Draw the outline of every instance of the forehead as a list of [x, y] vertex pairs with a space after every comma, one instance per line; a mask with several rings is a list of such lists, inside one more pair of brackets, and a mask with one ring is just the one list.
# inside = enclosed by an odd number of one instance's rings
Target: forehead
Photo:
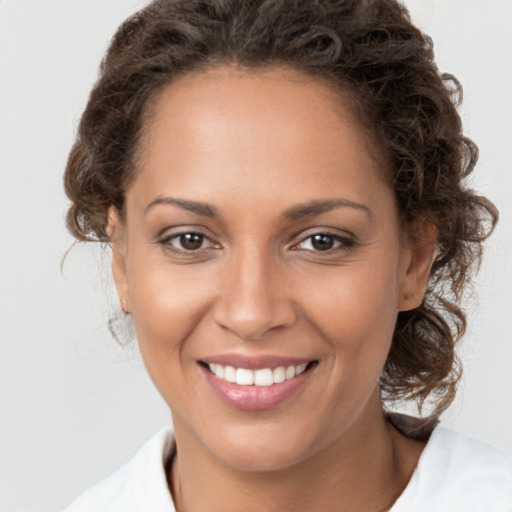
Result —
[[[159, 92], [148, 106], [144, 115], [144, 143], [154, 143], [166, 131], [181, 129], [183, 138], [189, 134], [187, 129], [192, 128], [197, 136], [211, 134], [212, 129], [220, 137], [219, 128], [234, 128], [237, 133], [250, 135], [251, 129], [264, 125], [269, 139], [283, 134], [281, 129], [286, 129], [296, 136], [300, 130], [309, 137], [313, 131], [324, 137], [329, 130], [334, 136], [342, 125], [350, 125], [358, 136], [369, 139], [373, 136], [362, 124], [356, 114], [355, 99], [348, 90], [328, 82], [325, 78], [308, 75], [289, 66], [277, 65], [253, 69], [224, 65], [220, 65], [206, 71], [194, 72], [179, 78]], [[366, 149], [378, 163], [376, 140], [371, 140]], [[280, 115], [279, 123], [272, 115], [272, 110]]]
[[[314, 108], [326, 115], [328, 111], [332, 114], [338, 113], [343, 119], [350, 115], [356, 120], [351, 108], [352, 98], [346, 87], [336, 86], [320, 75], [314, 76], [288, 65], [271, 65], [254, 68], [224, 64], [183, 75], [164, 88], [156, 97], [155, 105], [171, 96], [177, 99], [193, 100], [200, 102], [206, 97], [219, 103], [226, 99], [234, 107], [247, 107], [246, 101], [249, 97], [252, 103], [259, 103], [263, 98], [268, 102], [279, 102], [286, 106], [305, 111], [312, 103], [297, 103], [314, 100]], [[157, 114], [158, 110], [153, 110], [153, 115]]]
[[375, 146], [354, 113], [351, 96], [346, 91], [336, 89], [325, 81], [288, 68], [279, 67], [251, 70], [223, 66], [204, 72], [184, 76], [161, 91], [148, 110], [139, 155], [139, 171], [147, 196], [167, 192], [188, 194], [191, 183], [199, 196], [213, 196], [214, 191], [236, 189], [254, 197], [281, 188], [282, 195], [291, 194], [296, 201], [306, 201], [317, 195], [324, 197], [330, 188], [339, 184], [340, 178], [351, 179], [358, 188], [382, 187]]

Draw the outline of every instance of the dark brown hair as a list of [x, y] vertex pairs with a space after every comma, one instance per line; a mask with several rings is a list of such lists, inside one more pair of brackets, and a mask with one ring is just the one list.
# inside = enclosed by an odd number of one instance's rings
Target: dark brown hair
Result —
[[438, 229], [438, 248], [425, 298], [420, 308], [399, 313], [392, 346], [380, 381], [384, 400], [415, 399], [420, 407], [428, 397], [434, 401], [434, 416], [439, 414], [452, 402], [461, 370], [454, 349], [465, 329], [466, 319], [460, 305], [463, 292], [480, 261], [482, 245], [497, 221], [497, 212], [491, 202], [467, 189], [465, 179], [473, 170], [478, 154], [476, 146], [464, 136], [456, 108], [461, 100], [461, 86], [453, 76], [440, 73], [435, 65], [432, 41], [412, 24], [406, 9], [395, 0], [156, 0], [127, 20], [116, 33], [101, 66], [100, 76], [92, 91], [65, 172], [65, 190], [71, 202], [67, 217], [68, 228], [78, 240], [108, 242], [107, 211], [111, 205], [123, 212], [124, 192], [136, 173], [135, 154], [147, 106], [161, 89], [186, 73], [204, 70], [222, 63], [250, 69], [272, 65], [286, 65], [325, 80], [351, 94], [361, 120], [381, 146], [386, 157], [388, 178], [393, 186], [404, 226], [411, 226], [420, 219], [429, 219]]

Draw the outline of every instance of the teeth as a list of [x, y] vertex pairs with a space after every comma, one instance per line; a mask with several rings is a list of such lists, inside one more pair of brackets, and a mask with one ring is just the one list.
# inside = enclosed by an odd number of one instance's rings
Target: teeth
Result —
[[303, 364], [295, 366], [282, 367], [278, 367], [273, 370], [269, 368], [255, 370], [251, 370], [242, 368], [235, 368], [231, 366], [224, 366], [217, 364], [209, 364], [210, 371], [219, 378], [231, 383], [248, 386], [250, 385], [263, 386], [269, 386], [289, 380], [301, 374], [306, 370], [307, 364]]
[[295, 370], [295, 375], [297, 376], [304, 372], [307, 366], [307, 364], [301, 364], [303, 365], [298, 365]]
[[225, 375], [224, 367], [220, 365], [216, 364], [215, 367], [215, 373], [219, 378], [223, 379]]
[[261, 369], [254, 372], [254, 384], [257, 386], [269, 386], [273, 384], [273, 373], [271, 369]]
[[241, 368], [238, 368], [235, 375], [236, 379], [236, 383], [240, 385], [253, 385], [254, 383], [254, 372], [250, 370]]
[[235, 383], [236, 381], [236, 370], [234, 367], [230, 366], [226, 366], [224, 370], [224, 380], [225, 380], [231, 383]]
[[276, 383], [280, 383], [285, 381], [286, 380], [285, 371], [284, 367], [279, 367], [274, 369], [273, 374], [273, 382]]

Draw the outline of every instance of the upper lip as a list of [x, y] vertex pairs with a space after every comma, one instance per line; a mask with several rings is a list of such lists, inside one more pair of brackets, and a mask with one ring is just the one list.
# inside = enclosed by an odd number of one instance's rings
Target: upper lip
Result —
[[218, 364], [222, 366], [231, 366], [237, 368], [251, 369], [252, 370], [267, 368], [273, 369], [280, 367], [297, 366], [303, 364], [307, 364], [313, 361], [313, 359], [272, 355], [249, 356], [240, 354], [224, 354], [220, 355], [214, 355], [203, 358], [199, 361], [208, 364]]

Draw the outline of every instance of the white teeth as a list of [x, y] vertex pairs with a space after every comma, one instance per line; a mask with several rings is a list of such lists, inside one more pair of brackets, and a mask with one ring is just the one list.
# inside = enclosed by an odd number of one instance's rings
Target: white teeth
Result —
[[286, 368], [285, 378], [288, 380], [295, 377], [296, 373], [295, 367], [294, 366], [290, 366]]
[[279, 367], [274, 369], [273, 374], [273, 379], [274, 383], [280, 383], [285, 381], [286, 379], [285, 372], [285, 368], [283, 367]]
[[238, 368], [235, 375], [236, 379], [236, 384], [243, 385], [253, 385], [254, 383], [254, 372], [250, 370], [241, 368]]
[[236, 370], [234, 367], [230, 366], [226, 366], [224, 370], [224, 380], [225, 380], [231, 383], [235, 383], [236, 381]]
[[218, 364], [216, 364], [215, 367], [215, 375], [222, 379], [224, 378], [224, 367]]
[[254, 384], [257, 386], [270, 386], [274, 383], [273, 378], [273, 374], [272, 370], [267, 368], [268, 369], [262, 369], [254, 371]]
[[299, 365], [296, 367], [295, 374], [297, 376], [304, 372], [307, 366], [307, 364], [301, 364], [303, 365]]
[[219, 378], [228, 382], [246, 386], [250, 385], [263, 386], [270, 386], [274, 384], [278, 384], [291, 379], [303, 373], [307, 369], [307, 364], [301, 364], [296, 366], [278, 367], [273, 370], [269, 368], [265, 368], [256, 370], [252, 370], [241, 368], [236, 368], [232, 366], [224, 366], [217, 364], [208, 364], [210, 371]]

